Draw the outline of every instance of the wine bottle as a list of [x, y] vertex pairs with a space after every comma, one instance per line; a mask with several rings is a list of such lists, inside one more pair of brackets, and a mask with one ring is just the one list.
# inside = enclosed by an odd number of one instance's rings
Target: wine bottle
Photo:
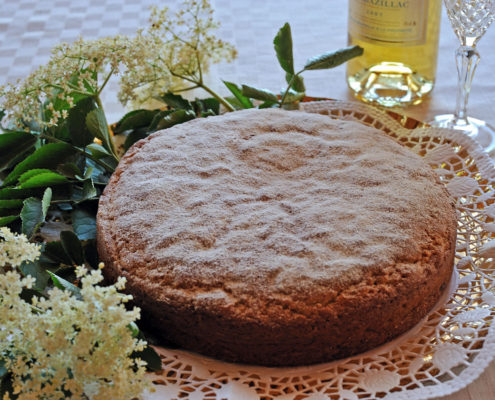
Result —
[[433, 88], [436, 70], [442, 0], [349, 0], [348, 30], [349, 44], [364, 47], [364, 54], [347, 62], [347, 82], [356, 97], [364, 101], [390, 107], [419, 104]]

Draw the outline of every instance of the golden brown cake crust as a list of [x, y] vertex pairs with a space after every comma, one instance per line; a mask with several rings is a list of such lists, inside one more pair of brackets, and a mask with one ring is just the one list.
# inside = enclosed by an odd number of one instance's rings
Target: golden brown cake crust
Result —
[[331, 120], [327, 116], [277, 110], [248, 110], [196, 120], [154, 134], [133, 146], [123, 158], [100, 200], [98, 216], [98, 246], [101, 258], [107, 263], [106, 273], [111, 279], [123, 274], [128, 280], [128, 289], [142, 308], [146, 319], [163, 338], [189, 349], [231, 361], [269, 365], [294, 365], [321, 362], [361, 352], [385, 342], [412, 327], [430, 310], [449, 281], [452, 270], [456, 232], [455, 204], [440, 181], [423, 160], [382, 133], [357, 123]]

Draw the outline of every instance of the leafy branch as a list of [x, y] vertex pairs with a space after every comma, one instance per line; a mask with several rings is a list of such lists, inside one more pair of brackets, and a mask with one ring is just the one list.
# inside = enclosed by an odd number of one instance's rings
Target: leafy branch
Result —
[[274, 106], [283, 107], [288, 107], [295, 104], [304, 98], [306, 89], [301, 74], [306, 71], [326, 69], [330, 69], [340, 65], [355, 57], [359, 56], [363, 54], [363, 49], [358, 46], [353, 46], [331, 52], [327, 52], [309, 59], [301, 70], [295, 71], [293, 56], [293, 45], [290, 25], [286, 22], [283, 27], [279, 30], [273, 41], [276, 55], [280, 65], [286, 74], [285, 77], [288, 84], [287, 88], [278, 96], [274, 93], [265, 89], [261, 89], [246, 85], [242, 85], [242, 89], [230, 82], [223, 82], [241, 104], [242, 108], [252, 108], [251, 98], [262, 101], [261, 108]]

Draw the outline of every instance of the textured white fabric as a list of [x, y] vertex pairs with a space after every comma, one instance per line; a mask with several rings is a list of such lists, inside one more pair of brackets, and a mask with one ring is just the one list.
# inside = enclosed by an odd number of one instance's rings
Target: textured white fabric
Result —
[[[340, 0], [212, 0], [216, 18], [221, 22], [219, 36], [234, 43], [239, 52], [239, 57], [234, 63], [214, 65], [208, 79], [214, 89], [227, 93], [220, 79], [267, 88], [277, 92], [285, 85], [284, 74], [277, 62], [272, 42], [277, 30], [286, 22], [291, 23], [294, 45], [295, 68], [302, 66], [308, 57], [345, 46], [347, 41], [347, 3]], [[179, 4], [179, 0], [90, 0], [83, 2], [67, 0], [0, 0], [0, 84], [22, 78], [35, 67], [48, 59], [50, 48], [61, 41], [72, 41], [81, 35], [85, 38], [95, 38], [119, 33], [131, 34], [147, 23], [150, 4], [166, 5], [173, 9]], [[407, 108], [405, 113], [419, 120], [429, 120], [435, 115], [453, 111], [455, 106], [455, 95], [457, 80], [454, 56], [458, 41], [444, 12], [441, 24], [439, 59], [436, 86], [430, 99], [419, 106]], [[470, 115], [487, 121], [495, 126], [495, 27], [491, 26], [478, 45], [481, 59], [475, 75], [469, 105]], [[345, 82], [345, 65], [329, 71], [309, 71], [304, 74], [308, 95], [348, 100], [352, 98]], [[112, 85], [104, 93], [105, 109], [112, 122], [122, 115], [123, 110], [112, 91]]]

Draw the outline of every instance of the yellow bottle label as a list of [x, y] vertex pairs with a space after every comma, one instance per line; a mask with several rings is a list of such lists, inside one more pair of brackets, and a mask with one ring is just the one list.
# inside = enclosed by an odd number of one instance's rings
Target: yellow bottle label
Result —
[[428, 4], [429, 0], [349, 0], [349, 25], [348, 30], [351, 35], [362, 40], [375, 43], [379, 42], [385, 45], [392, 45], [412, 46], [424, 44], [426, 39], [427, 16]]

